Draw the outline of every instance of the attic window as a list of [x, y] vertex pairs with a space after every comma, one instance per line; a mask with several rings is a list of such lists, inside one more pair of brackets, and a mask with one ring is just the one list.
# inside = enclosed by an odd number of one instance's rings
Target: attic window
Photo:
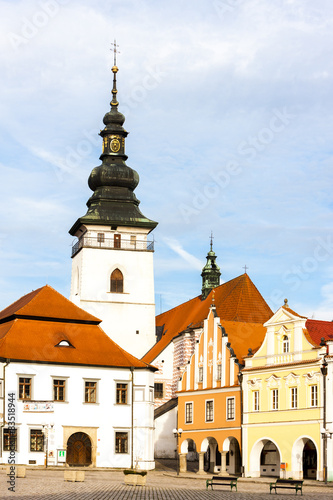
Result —
[[55, 346], [58, 347], [73, 347], [73, 345], [67, 340], [62, 340]]

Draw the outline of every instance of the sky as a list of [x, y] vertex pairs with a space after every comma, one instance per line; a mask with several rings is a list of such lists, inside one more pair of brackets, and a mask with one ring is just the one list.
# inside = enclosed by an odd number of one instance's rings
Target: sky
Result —
[[102, 140], [98, 135], [111, 98], [113, 54], [110, 50], [114, 38], [119, 46], [117, 78], [119, 109], [126, 117], [125, 127], [130, 133], [126, 141], [127, 164], [141, 175], [136, 192], [143, 214], [159, 223], [153, 234], [155, 241], [154, 255], [156, 314], [201, 294], [201, 272], [208, 251], [211, 232], [223, 283], [243, 274], [245, 264], [250, 277], [274, 312], [288, 299], [289, 306], [303, 316], [333, 320], [333, 145], [333, 102], [332, 95], [333, 3], [329, 0], [211, 0], [204, 2], [196, 0], [124, 0], [120, 1], [66, 0], [0, 0], [0, 93], [0, 207], [0, 310], [35, 288], [48, 283], [68, 298], [70, 289], [72, 237], [67, 232], [78, 218], [86, 213], [86, 202], [91, 194], [87, 181], [91, 170], [100, 163]]

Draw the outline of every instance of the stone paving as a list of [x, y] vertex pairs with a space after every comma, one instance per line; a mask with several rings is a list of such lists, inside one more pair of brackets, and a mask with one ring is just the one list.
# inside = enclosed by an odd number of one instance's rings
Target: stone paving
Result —
[[[0, 470], [0, 499], [11, 498], [18, 500], [112, 500], [133, 500], [203, 500], [212, 499], [227, 500], [231, 499], [246, 500], [268, 499], [287, 500], [291, 497], [295, 498], [294, 492], [287, 490], [285, 492], [271, 495], [269, 493], [269, 478], [255, 483], [241, 478], [238, 482], [238, 492], [231, 492], [228, 486], [211, 491], [206, 491], [205, 482], [206, 478], [198, 478], [189, 474], [178, 477], [171, 471], [152, 471], [148, 473], [146, 487], [123, 485], [124, 474], [119, 471], [85, 471], [85, 482], [70, 483], [63, 480], [63, 470], [27, 470], [26, 478], [17, 478], [15, 492], [9, 492], [5, 470]], [[333, 500], [333, 485], [326, 486], [322, 484], [318, 485], [313, 482], [304, 486], [302, 499], [307, 500], [321, 499]]]

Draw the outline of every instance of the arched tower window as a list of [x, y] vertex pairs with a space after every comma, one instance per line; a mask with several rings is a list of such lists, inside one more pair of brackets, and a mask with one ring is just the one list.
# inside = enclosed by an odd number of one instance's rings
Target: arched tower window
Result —
[[110, 282], [110, 291], [114, 293], [123, 293], [123, 276], [122, 272], [118, 269], [116, 269], [112, 272]]
[[289, 351], [289, 338], [286, 336], [284, 336], [283, 339], [283, 353], [288, 353]]

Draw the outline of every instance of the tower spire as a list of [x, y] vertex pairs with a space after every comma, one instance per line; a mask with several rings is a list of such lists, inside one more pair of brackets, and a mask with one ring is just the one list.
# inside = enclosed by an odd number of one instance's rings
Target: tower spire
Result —
[[111, 50], [114, 54], [113, 59], [114, 64], [112, 68], [113, 80], [111, 107], [110, 111], [105, 114], [103, 120], [105, 127], [99, 134], [103, 139], [102, 153], [100, 157], [102, 164], [92, 170], [88, 182], [89, 187], [94, 192], [87, 202], [88, 209], [86, 215], [78, 219], [69, 231], [72, 236], [76, 235], [82, 224], [105, 225], [114, 227], [123, 226], [146, 228], [150, 231], [156, 227], [157, 223], [145, 217], [139, 209], [139, 201], [133, 193], [139, 182], [139, 174], [125, 163], [128, 157], [125, 153], [125, 140], [128, 133], [123, 127], [125, 120], [124, 115], [118, 111], [117, 88], [117, 81], [116, 77], [119, 70], [116, 64], [117, 60], [118, 46], [115, 39], [111, 46]]
[[201, 298], [203, 301], [207, 297], [211, 290], [220, 285], [220, 278], [221, 274], [219, 266], [215, 262], [217, 257], [213, 249], [213, 234], [211, 231], [210, 242], [210, 250], [207, 255], [207, 261], [202, 271], [202, 294]]

